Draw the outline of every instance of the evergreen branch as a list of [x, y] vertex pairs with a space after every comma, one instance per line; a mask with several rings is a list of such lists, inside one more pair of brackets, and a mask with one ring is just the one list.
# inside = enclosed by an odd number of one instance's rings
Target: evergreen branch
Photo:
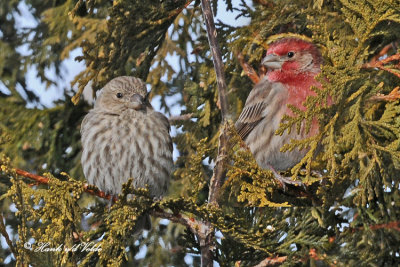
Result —
[[283, 256], [281, 257], [269, 257], [261, 261], [261, 262], [254, 266], [252, 267], [264, 267], [273, 265], [278, 264], [280, 264], [286, 261], [287, 257], [288, 256]]
[[[170, 220], [171, 221], [186, 226], [193, 233], [204, 238], [206, 237], [202, 234], [200, 230], [206, 228], [204, 223], [197, 220], [193, 218], [188, 218], [178, 213], [174, 214], [166, 212], [161, 209], [150, 211], [153, 216]], [[20, 169], [14, 168], [15, 173], [21, 176], [32, 179], [41, 184], [49, 184], [49, 178], [34, 174], [28, 172]], [[109, 200], [113, 197], [113, 202], [117, 201], [117, 197], [107, 194], [103, 191], [92, 189], [93, 185], [84, 184], [84, 191], [92, 195]], [[17, 255], [17, 251], [14, 252], [11, 241], [9, 240], [7, 232], [3, 231], [3, 225], [5, 227], [3, 223], [3, 219], [0, 213], [0, 233], [4, 235], [9, 246], [15, 256]]]
[[6, 241], [6, 242], [14, 256], [16, 259], [18, 256], [18, 252], [13, 245], [13, 244], [6, 230], [6, 227], [3, 221], [5, 221], [1, 213], [0, 215], [0, 234], [3, 235]]
[[[85, 192], [95, 196], [109, 200], [113, 197], [113, 201], [117, 201], [117, 197], [106, 193], [100, 190], [96, 189], [95, 189], [93, 185], [85, 184], [84, 184], [83, 188]], [[32, 179], [41, 184], [48, 184], [49, 182], [49, 178], [48, 178], [34, 174], [28, 172], [17, 168], [14, 168], [15, 173], [21, 176]]]
[[[217, 79], [219, 100], [219, 106], [221, 110], [221, 114], [223, 126], [219, 138], [218, 156], [217, 157], [215, 167], [210, 182], [208, 199], [209, 203], [218, 206], [217, 199], [218, 193], [226, 173], [225, 165], [227, 156], [228, 134], [227, 120], [229, 116], [228, 112], [228, 108], [226, 84], [224, 73], [224, 65], [222, 61], [222, 57], [217, 40], [217, 32], [215, 27], [211, 5], [209, 0], [201, 0], [201, 4], [206, 26], [208, 39], [210, 47]], [[208, 221], [205, 225], [204, 229], [201, 229], [205, 236], [199, 235], [201, 252], [201, 265], [205, 267], [213, 267], [213, 248], [215, 247], [213, 239], [214, 239], [214, 229]]]
[[166, 17], [162, 19], [159, 19], [155, 21], [148, 23], [151, 25], [160, 25], [167, 21], [171, 20], [171, 19], [176, 17], [178, 15], [186, 8], [187, 8], [192, 1], [193, 3], [193, 0], [188, 0], [181, 8], [174, 10]]
[[[161, 218], [167, 219], [176, 223], [182, 224], [187, 227], [195, 234], [200, 233], [195, 229], [199, 229], [205, 224], [198, 221], [193, 218], [187, 218], [178, 213], [174, 214], [166, 212], [161, 209], [155, 210], [149, 213], [155, 216]], [[32, 179], [41, 184], [49, 184], [49, 178], [34, 174], [28, 172], [20, 169], [14, 168], [15, 173], [21, 176]], [[92, 195], [109, 200], [113, 197], [113, 202], [117, 201], [117, 197], [108, 194], [100, 190], [96, 190], [90, 187], [94, 185], [84, 184], [84, 191]], [[0, 224], [0, 231], [2, 234], [1, 228]]]
[[[149, 213], [155, 216], [161, 218], [167, 219], [173, 222], [181, 224], [187, 227], [195, 234], [200, 234], [196, 229], [204, 228], [204, 223], [198, 221], [193, 218], [187, 218], [178, 213], [174, 214], [166, 212], [161, 209], [155, 210]], [[20, 169], [14, 168], [15, 173], [21, 176], [32, 179], [41, 184], [49, 184], [49, 178], [34, 174], [28, 172]], [[92, 195], [109, 200], [113, 197], [113, 202], [117, 201], [117, 197], [108, 194], [100, 190], [91, 189], [94, 185], [84, 184], [84, 191]], [[1, 231], [1, 224], [0, 226], [0, 233]]]

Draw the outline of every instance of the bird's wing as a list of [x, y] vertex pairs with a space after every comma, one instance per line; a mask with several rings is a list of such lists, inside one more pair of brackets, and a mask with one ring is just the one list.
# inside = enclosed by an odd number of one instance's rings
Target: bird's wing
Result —
[[163, 114], [159, 112], [154, 111], [154, 113], [153, 114], [155, 119], [157, 119], [161, 126], [162, 124], [164, 128], [167, 129], [167, 130], [169, 134], [171, 128], [170, 125], [168, 118]]
[[167, 135], [168, 137], [168, 145], [171, 152], [173, 149], [173, 145], [172, 140], [170, 136], [170, 131], [171, 129], [169, 121], [167, 117], [161, 113], [159, 112], [154, 111], [154, 118], [158, 120], [160, 126], [162, 125], [167, 131], [166, 137]]
[[249, 95], [247, 99], [244, 107], [238, 119], [235, 124], [235, 127], [240, 137], [245, 140], [248, 135], [259, 123], [266, 115], [268, 105], [271, 104], [268, 100], [271, 99], [272, 84], [266, 80], [261, 80], [252, 90]]

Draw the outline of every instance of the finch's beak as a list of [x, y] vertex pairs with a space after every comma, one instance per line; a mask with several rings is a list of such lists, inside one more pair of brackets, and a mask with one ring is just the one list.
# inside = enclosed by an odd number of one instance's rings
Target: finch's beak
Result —
[[270, 55], [267, 55], [262, 59], [261, 64], [265, 66], [269, 69], [281, 69], [284, 62], [282, 61], [280, 56], [272, 54], [268, 54]]
[[139, 94], [133, 94], [130, 99], [129, 106], [131, 108], [136, 109], [134, 110], [139, 110], [143, 108], [144, 106], [144, 102], [145, 102], [143, 97]]

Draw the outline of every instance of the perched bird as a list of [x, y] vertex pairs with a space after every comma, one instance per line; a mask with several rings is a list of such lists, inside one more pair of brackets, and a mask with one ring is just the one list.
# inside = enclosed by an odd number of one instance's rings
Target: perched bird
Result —
[[302, 104], [308, 96], [316, 94], [311, 90], [311, 86], [322, 86], [314, 78], [320, 71], [320, 66], [322, 62], [322, 57], [316, 46], [309, 42], [296, 38], [283, 38], [271, 44], [266, 55], [261, 62], [268, 70], [265, 76], [254, 86], [247, 99], [244, 107], [235, 125], [238, 133], [248, 146], [260, 167], [272, 170], [281, 183], [296, 183], [290, 179], [279, 175], [278, 171], [288, 170], [300, 161], [306, 155], [307, 149], [280, 152], [280, 148], [285, 144], [289, 143], [291, 139], [302, 139], [314, 135], [319, 131], [317, 122], [313, 121], [310, 132], [306, 134], [305, 123], [302, 127], [299, 134], [294, 127], [290, 133], [286, 131], [281, 135], [275, 135], [283, 115], [293, 116], [292, 112], [288, 107], [289, 103], [302, 110], [306, 109]]
[[[168, 119], [161, 113], [154, 111], [147, 98], [147, 91], [144, 82], [138, 78], [126, 76], [121, 76], [110, 81], [99, 93], [94, 106], [84, 118], [81, 127], [81, 138], [83, 150], [81, 160], [84, 174], [89, 184], [94, 184], [101, 190], [113, 195], [120, 194], [122, 189], [122, 184], [127, 182], [129, 178], [133, 178], [133, 187], [138, 188], [144, 188], [147, 184], [151, 197], [162, 197], [167, 190], [173, 165], [172, 154], [172, 141], [169, 133], [170, 127]], [[147, 216], [142, 218], [143, 228], [149, 229], [150, 218]]]

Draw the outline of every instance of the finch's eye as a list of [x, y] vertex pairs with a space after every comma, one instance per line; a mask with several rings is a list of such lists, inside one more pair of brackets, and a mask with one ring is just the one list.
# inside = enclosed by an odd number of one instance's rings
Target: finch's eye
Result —
[[118, 93], [116, 94], [117, 98], [122, 98], [123, 96], [123, 94], [122, 93]]
[[294, 52], [288, 52], [287, 55], [290, 59], [291, 58], [294, 56]]

